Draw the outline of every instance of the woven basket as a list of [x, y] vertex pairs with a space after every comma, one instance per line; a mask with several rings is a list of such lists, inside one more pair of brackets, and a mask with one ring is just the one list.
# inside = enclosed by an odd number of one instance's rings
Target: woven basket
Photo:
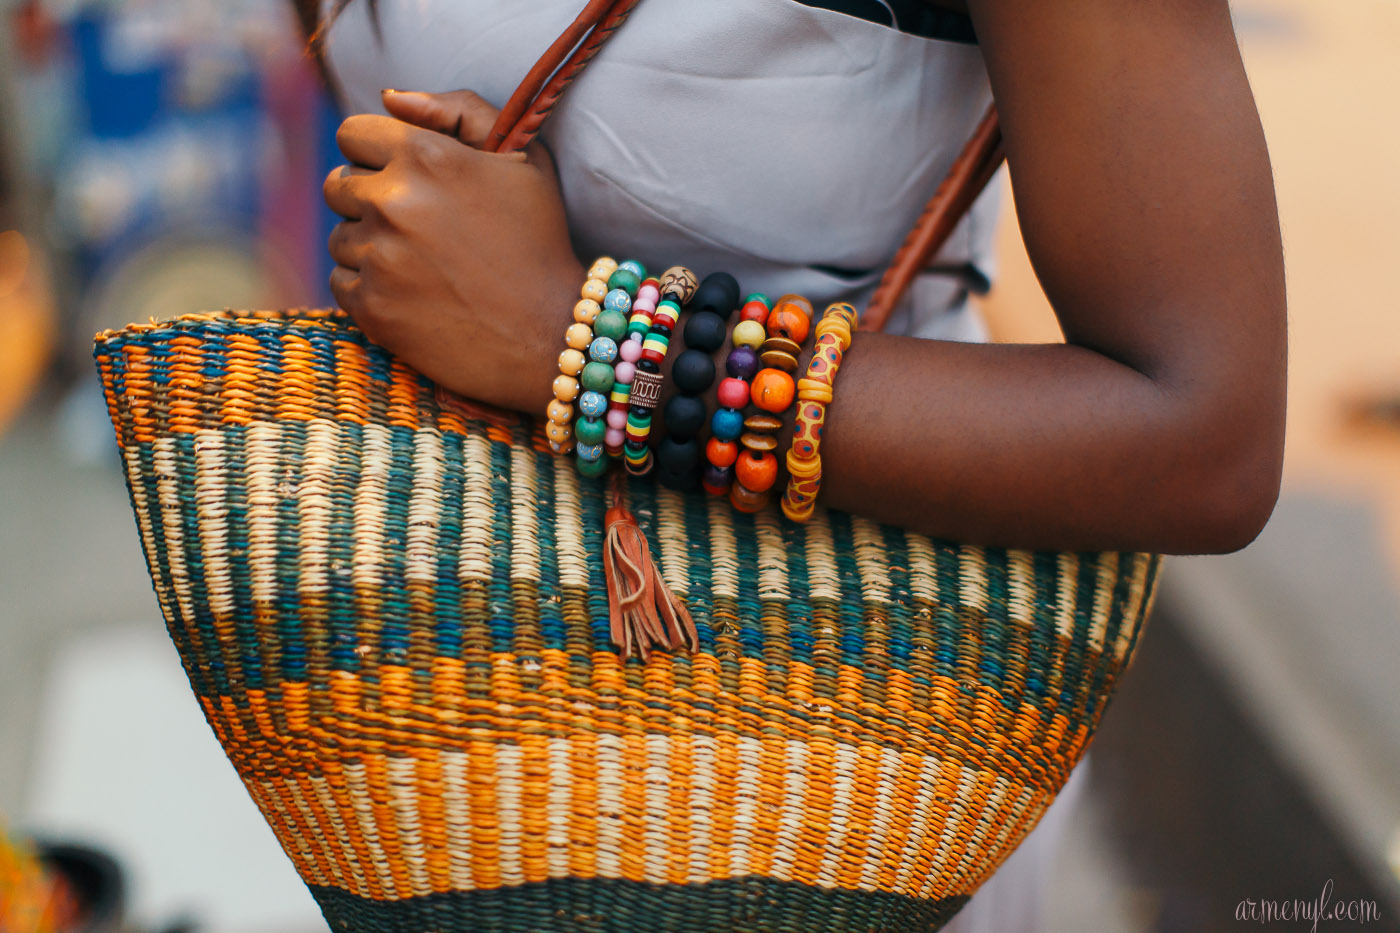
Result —
[[710, 496], [676, 494], [638, 480], [627, 491], [668, 582], [696, 614], [703, 651], [624, 664], [611, 646], [601, 556], [605, 489], [548, 452], [540, 425], [512, 417], [472, 417], [437, 406], [433, 384], [367, 341], [339, 312], [216, 313], [98, 335], [96, 354], [155, 591], [199, 702], [243, 781], [336, 931], [929, 931], [944, 924], [1033, 827], [1080, 757], [1131, 655], [1152, 600], [1159, 559], [1146, 554], [1034, 552], [955, 546], [830, 510], [799, 526], [772, 510], [746, 516]]

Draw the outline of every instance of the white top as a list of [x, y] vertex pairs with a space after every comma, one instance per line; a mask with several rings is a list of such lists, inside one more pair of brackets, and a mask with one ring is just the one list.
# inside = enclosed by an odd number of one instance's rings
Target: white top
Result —
[[[655, 271], [679, 262], [703, 275], [720, 269], [735, 274], [744, 292], [803, 293], [819, 309], [838, 299], [864, 307], [880, 275], [991, 101], [988, 79], [977, 47], [906, 34], [884, 25], [789, 0], [645, 0], [585, 70], [546, 122], [543, 137], [555, 156], [576, 250], [585, 263], [600, 254], [638, 259]], [[379, 93], [385, 87], [438, 92], [468, 88], [500, 107], [540, 55], [582, 9], [583, 0], [382, 0], [378, 6], [383, 45], [375, 40], [365, 0], [356, 0], [328, 33], [327, 58], [353, 112], [382, 112]], [[990, 243], [999, 205], [994, 185], [955, 232], [934, 266], [952, 271], [921, 276], [889, 323], [889, 333], [982, 341], [986, 330], [966, 302], [967, 290], [984, 288], [992, 271]]]

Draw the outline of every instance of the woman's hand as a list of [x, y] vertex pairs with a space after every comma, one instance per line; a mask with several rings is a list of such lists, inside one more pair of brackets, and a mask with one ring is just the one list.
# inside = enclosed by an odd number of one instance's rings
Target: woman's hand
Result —
[[369, 337], [435, 381], [467, 397], [519, 410], [533, 410], [546, 396], [554, 358], [540, 349], [556, 345], [584, 272], [570, 246], [564, 209], [552, 160], [539, 143], [522, 155], [480, 152], [498, 111], [469, 90], [440, 95], [386, 90], [383, 103], [392, 116], [356, 115], [343, 121], [336, 138], [350, 164], [333, 170], [323, 185], [328, 206], [347, 219], [336, 226], [329, 239], [330, 256], [338, 263], [329, 280], [334, 297]]

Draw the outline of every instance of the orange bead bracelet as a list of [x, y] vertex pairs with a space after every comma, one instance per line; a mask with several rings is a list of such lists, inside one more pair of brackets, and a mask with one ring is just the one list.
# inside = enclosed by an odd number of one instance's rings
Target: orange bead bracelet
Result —
[[813, 513], [821, 482], [820, 442], [824, 426], [826, 406], [832, 400], [835, 378], [845, 352], [849, 347], [858, 318], [855, 308], [847, 303], [836, 303], [828, 306], [816, 328], [817, 343], [805, 377], [797, 381], [795, 386], [798, 403], [793, 440], [786, 458], [789, 479], [782, 501], [783, 512], [791, 521], [806, 522]]

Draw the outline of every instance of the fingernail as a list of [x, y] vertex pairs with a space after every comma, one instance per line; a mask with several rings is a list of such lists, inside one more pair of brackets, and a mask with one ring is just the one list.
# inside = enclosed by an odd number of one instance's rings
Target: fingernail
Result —
[[392, 94], [397, 94], [402, 93], [399, 89], [393, 88], [385, 88], [380, 92], [385, 95]]

